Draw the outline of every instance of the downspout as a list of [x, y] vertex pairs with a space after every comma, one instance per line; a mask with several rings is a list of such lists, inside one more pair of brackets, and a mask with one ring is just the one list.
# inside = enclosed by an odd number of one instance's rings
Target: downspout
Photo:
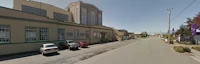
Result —
[[91, 45], [91, 26], [89, 24], [89, 42]]

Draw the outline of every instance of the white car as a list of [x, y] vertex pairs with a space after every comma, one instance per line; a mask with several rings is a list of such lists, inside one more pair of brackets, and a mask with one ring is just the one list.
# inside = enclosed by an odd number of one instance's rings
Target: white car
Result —
[[46, 43], [48, 44], [42, 44], [44, 45], [40, 46], [40, 53], [43, 54], [53, 53], [57, 53], [58, 52], [58, 48], [55, 44], [51, 43]]

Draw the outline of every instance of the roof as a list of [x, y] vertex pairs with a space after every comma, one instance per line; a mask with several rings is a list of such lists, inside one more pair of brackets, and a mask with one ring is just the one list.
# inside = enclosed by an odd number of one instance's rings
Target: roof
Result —
[[78, 2], [72, 2], [65, 8], [67, 9], [68, 8], [73, 4], [78, 4], [76, 3], [80, 2], [86, 5], [92, 6], [93, 7], [99, 10], [99, 11], [103, 11], [99, 9], [99, 8], [92, 4], [83, 2], [82, 1], [78, 1]]

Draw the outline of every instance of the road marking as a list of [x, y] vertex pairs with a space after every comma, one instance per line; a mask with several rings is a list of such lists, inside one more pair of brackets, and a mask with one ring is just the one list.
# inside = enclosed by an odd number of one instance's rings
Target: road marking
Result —
[[172, 51], [178, 53], [172, 48], [170, 48]]
[[194, 56], [189, 56], [192, 58], [200, 63], [200, 62], [199, 58], [198, 58]]

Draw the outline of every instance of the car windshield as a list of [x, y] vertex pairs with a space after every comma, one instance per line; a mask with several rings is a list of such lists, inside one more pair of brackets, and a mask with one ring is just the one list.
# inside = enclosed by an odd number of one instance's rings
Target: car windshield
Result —
[[46, 45], [46, 47], [55, 47], [55, 45], [51, 44], [53, 45]]
[[85, 42], [80, 42], [83, 43], [87, 43]]
[[68, 41], [68, 43], [74, 43], [74, 41]]

